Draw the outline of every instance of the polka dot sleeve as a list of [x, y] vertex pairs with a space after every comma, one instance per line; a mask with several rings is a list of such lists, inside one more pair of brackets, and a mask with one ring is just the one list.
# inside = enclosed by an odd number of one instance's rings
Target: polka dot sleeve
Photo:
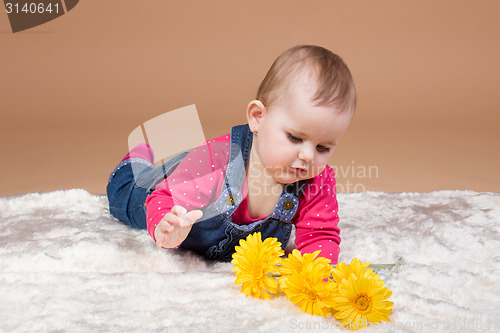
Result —
[[296, 228], [296, 248], [303, 254], [321, 250], [320, 256], [330, 259], [333, 265], [338, 262], [340, 238], [340, 231], [337, 225], [339, 221], [338, 212], [338, 205], [336, 195], [336, 189], [335, 172], [331, 167], [327, 166], [324, 171], [309, 182], [304, 190], [294, 221]]
[[166, 213], [170, 212], [174, 204], [173, 200], [166, 182], [162, 182], [157, 186], [156, 190], [152, 192], [152, 194], [148, 196], [145, 203], [146, 207], [147, 231], [156, 243], [156, 240], [154, 234], [155, 229]]
[[146, 210], [147, 228], [148, 232], [155, 241], [154, 232], [157, 226], [166, 214], [170, 212], [173, 206], [179, 205], [185, 208], [189, 211], [197, 209], [202, 209], [207, 206], [220, 194], [229, 157], [229, 135], [227, 134], [206, 142], [206, 143], [196, 148], [187, 155], [177, 167], [173, 173], [169, 175], [166, 179], [157, 185], [155, 190], [147, 198], [145, 202]]

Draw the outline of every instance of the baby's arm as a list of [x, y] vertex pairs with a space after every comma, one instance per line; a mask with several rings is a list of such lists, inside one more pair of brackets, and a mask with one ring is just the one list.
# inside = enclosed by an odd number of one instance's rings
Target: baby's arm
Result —
[[229, 157], [229, 146], [226, 142], [228, 137], [222, 136], [198, 147], [189, 153], [182, 161], [172, 174], [156, 186], [156, 190], [151, 193], [146, 200], [147, 218], [147, 228], [150, 235], [158, 246], [166, 248], [176, 248], [184, 241], [191, 229], [192, 224], [201, 218], [203, 214], [200, 209], [207, 207], [220, 192], [224, 179], [224, 173]]
[[174, 203], [171, 193], [166, 182], [159, 184], [158, 188], [146, 199], [146, 203], [147, 212], [146, 216], [147, 220], [147, 228], [149, 233], [157, 245], [164, 248], [177, 248], [185, 239], [189, 233], [193, 224], [202, 217], [203, 213], [199, 209], [194, 209], [188, 212], [184, 207]]
[[338, 214], [338, 205], [336, 197], [336, 191], [334, 174], [334, 170], [327, 166], [323, 172], [308, 183], [304, 192], [304, 199], [301, 204], [297, 213], [296, 232], [296, 238], [295, 240], [297, 248], [301, 253], [311, 253], [321, 249], [320, 256], [330, 259], [333, 265], [338, 262], [340, 238], [338, 225], [339, 219]]

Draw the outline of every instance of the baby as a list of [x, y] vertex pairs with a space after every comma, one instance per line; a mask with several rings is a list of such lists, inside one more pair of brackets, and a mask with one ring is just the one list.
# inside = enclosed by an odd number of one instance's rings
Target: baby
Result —
[[256, 98], [248, 104], [246, 112], [248, 124], [233, 127], [230, 133], [206, 142], [192, 151], [178, 155], [159, 167], [153, 167], [154, 153], [148, 144], [140, 144], [130, 151], [110, 175], [107, 190], [111, 214], [131, 227], [147, 229], [158, 247], [189, 249], [214, 260], [229, 261], [239, 240], [254, 232], [261, 232], [262, 238], [275, 237], [286, 247], [295, 225], [295, 246], [302, 253], [310, 253], [321, 249], [320, 256], [330, 259], [334, 265], [338, 260], [340, 239], [334, 170], [327, 165], [341, 136], [346, 130], [352, 118], [356, 102], [355, 86], [349, 69], [339, 56], [319, 46], [300, 45], [286, 51], [276, 59], [260, 86]]

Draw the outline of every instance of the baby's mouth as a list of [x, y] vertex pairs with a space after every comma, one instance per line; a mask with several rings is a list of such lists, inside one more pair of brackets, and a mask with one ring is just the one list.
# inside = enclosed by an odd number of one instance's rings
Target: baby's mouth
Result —
[[306, 168], [292, 167], [291, 166], [291, 171], [292, 169], [293, 173], [303, 176], [307, 175], [308, 171]]

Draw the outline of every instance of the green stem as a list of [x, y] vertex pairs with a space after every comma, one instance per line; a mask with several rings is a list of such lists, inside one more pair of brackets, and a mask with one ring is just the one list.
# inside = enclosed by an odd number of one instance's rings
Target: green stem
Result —
[[[403, 264], [403, 261], [401, 256], [396, 263], [392, 264], [370, 264], [367, 268], [367, 269], [371, 269], [375, 272], [376, 272], [381, 269], [391, 269], [396, 268]], [[282, 276], [281, 274], [277, 273], [268, 273], [267, 275], [274, 278], [278, 278]], [[275, 266], [281, 267], [283, 265], [278, 265]], [[335, 267], [335, 264], [331, 266]]]
[[392, 269], [397, 264], [371, 264], [366, 268], [375, 269]]
[[281, 274], [268, 273], [267, 275], [274, 278], [277, 277], [278, 277], [278, 278], [282, 276]]

